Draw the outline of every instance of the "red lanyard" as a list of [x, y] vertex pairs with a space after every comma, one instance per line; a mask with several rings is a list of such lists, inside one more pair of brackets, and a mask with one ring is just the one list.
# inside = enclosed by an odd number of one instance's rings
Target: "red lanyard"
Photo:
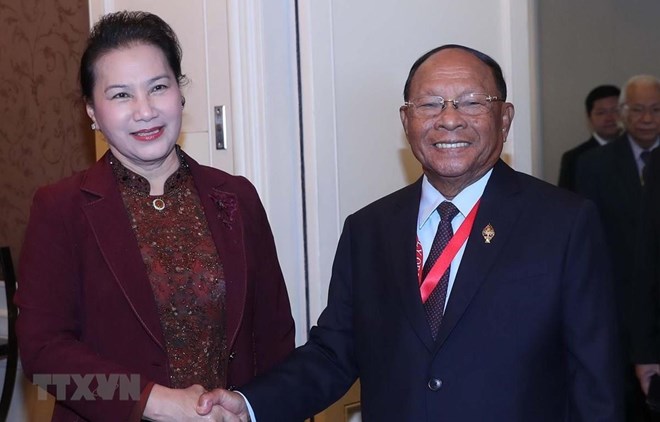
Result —
[[447, 269], [459, 250], [467, 239], [472, 228], [477, 211], [479, 206], [480, 200], [478, 200], [473, 207], [464, 221], [449, 242], [422, 283], [421, 278], [422, 270], [421, 259], [421, 247], [419, 241], [417, 243], [417, 258], [418, 276], [421, 284], [420, 288], [422, 301], [424, 304], [438, 283], [440, 279]]

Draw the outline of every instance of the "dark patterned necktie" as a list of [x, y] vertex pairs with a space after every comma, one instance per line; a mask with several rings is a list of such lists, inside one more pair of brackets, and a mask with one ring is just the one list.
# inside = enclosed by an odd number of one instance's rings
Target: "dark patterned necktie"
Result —
[[[444, 201], [437, 208], [441, 218], [434, 240], [423, 268], [422, 277], [423, 281], [449, 242], [453, 235], [453, 231], [451, 222], [458, 213], [458, 209], [450, 202]], [[448, 287], [450, 267], [448, 267], [433, 291], [424, 304], [426, 314], [434, 341], [443, 316]]]

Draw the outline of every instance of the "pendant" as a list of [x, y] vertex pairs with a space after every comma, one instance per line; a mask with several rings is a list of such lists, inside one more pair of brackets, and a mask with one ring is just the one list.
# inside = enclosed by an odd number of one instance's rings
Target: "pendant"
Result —
[[152, 204], [155, 209], [159, 211], [161, 211], [165, 208], [165, 204], [162, 198], [157, 198], [153, 200]]

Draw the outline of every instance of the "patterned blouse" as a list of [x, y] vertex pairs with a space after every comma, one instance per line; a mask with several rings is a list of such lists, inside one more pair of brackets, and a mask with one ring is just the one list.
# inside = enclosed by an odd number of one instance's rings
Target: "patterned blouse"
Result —
[[163, 195], [151, 196], [149, 181], [123, 166], [112, 154], [108, 154], [110, 164], [118, 183], [126, 210], [142, 256], [154, 296], [167, 349], [172, 388], [185, 388], [193, 384], [202, 384], [207, 390], [225, 385], [227, 349], [225, 327], [225, 282], [223, 268], [203, 211], [201, 202], [188, 166], [180, 154], [180, 168], [166, 181]]

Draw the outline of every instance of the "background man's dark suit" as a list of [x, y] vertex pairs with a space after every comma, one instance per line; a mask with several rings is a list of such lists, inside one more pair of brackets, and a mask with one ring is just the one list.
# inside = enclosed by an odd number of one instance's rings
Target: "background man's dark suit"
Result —
[[[419, 181], [370, 205], [347, 218], [335, 258], [327, 307], [310, 335], [310, 341], [274, 371], [241, 389], [253, 406], [258, 422], [299, 420], [318, 411], [343, 394], [360, 374], [364, 421], [437, 421], [440, 414], [446, 421], [541, 421], [586, 420], [619, 421], [620, 376], [611, 280], [599, 219], [592, 203], [513, 170], [499, 160], [488, 183], [456, 277], [436, 343], [432, 339], [420, 298], [415, 261], [416, 224], [421, 188]], [[481, 231], [490, 223], [496, 234], [490, 244], [485, 242]]]
[[593, 200], [599, 209], [609, 249], [614, 272], [616, 293], [621, 300], [621, 322], [626, 323], [627, 310], [631, 308], [630, 287], [631, 270], [634, 260], [635, 238], [639, 222], [639, 209], [642, 192], [642, 187], [634, 155], [626, 133], [608, 145], [588, 151], [579, 159], [577, 192]]
[[576, 147], [566, 152], [562, 155], [560, 167], [560, 173], [558, 182], [558, 186], [572, 191], [576, 191], [576, 176], [577, 162], [580, 156], [590, 150], [599, 147], [600, 145], [596, 139], [592, 136], [587, 140]]
[[636, 237], [640, 222], [640, 206], [642, 194], [642, 186], [635, 158], [626, 133], [616, 140], [604, 146], [587, 152], [578, 160], [577, 185], [577, 192], [593, 200], [596, 204], [602, 220], [614, 275], [618, 317], [622, 335], [621, 340], [624, 372], [627, 421], [643, 421], [649, 418], [643, 396], [633, 372], [630, 347], [630, 338], [631, 316], [637, 306], [633, 292], [632, 279], [635, 256]]
[[643, 196], [642, 216], [639, 233], [639, 244], [636, 250], [638, 260], [635, 266], [635, 275], [634, 284], [636, 304], [633, 315], [634, 319], [631, 325], [633, 361], [640, 364], [660, 363], [660, 215], [660, 148], [656, 148], [651, 154], [651, 158], [646, 175], [646, 183]]

